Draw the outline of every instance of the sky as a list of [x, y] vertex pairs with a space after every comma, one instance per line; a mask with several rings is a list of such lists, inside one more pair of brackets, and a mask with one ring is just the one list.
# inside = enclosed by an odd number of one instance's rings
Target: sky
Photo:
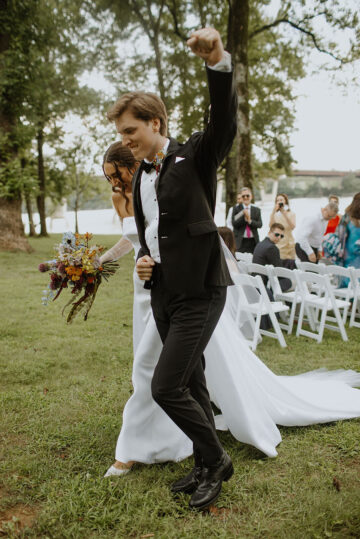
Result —
[[360, 90], [353, 87], [347, 88], [347, 95], [343, 95], [345, 91], [334, 84], [327, 73], [320, 73], [315, 76], [308, 76], [297, 85], [296, 92], [299, 96], [296, 103], [296, 120], [295, 125], [297, 129], [291, 136], [292, 154], [297, 163], [293, 167], [298, 169], [333, 170], [351, 171], [360, 170]]

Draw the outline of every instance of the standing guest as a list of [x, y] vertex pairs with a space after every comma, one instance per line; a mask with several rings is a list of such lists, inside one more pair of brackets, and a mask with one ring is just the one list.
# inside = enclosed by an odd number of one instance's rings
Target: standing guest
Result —
[[235, 243], [235, 239], [233, 231], [228, 227], [218, 227], [218, 231], [220, 236], [223, 240], [225, 244], [228, 248], [234, 257], [235, 257], [235, 252], [236, 248]]
[[[291, 259], [281, 259], [278, 245], [284, 238], [285, 227], [280, 223], [276, 223], [276, 222], [271, 225], [267, 237], [256, 245], [253, 256], [252, 262], [261, 265], [272, 265], [276, 267], [285, 267], [289, 269], [295, 269], [295, 260]], [[280, 278], [279, 281], [282, 291], [288, 290], [291, 286], [291, 280], [284, 278]], [[268, 278], [262, 274], [261, 276], [266, 287]]]
[[296, 254], [301, 261], [310, 261], [316, 264], [322, 255], [321, 247], [324, 234], [327, 226], [327, 222], [338, 214], [338, 205], [334, 202], [329, 202], [325, 207], [311, 216], [304, 218], [299, 227], [296, 234]]
[[[325, 230], [325, 235], [329, 233], [334, 233], [339, 223], [342, 215], [338, 214], [336, 216], [328, 221], [326, 231]], [[339, 197], [336, 195], [329, 195], [328, 200], [329, 202], [333, 202], [336, 203], [339, 207]]]
[[[335, 233], [331, 233], [324, 238], [324, 249], [326, 258], [329, 258], [333, 263], [347, 267], [351, 266], [356, 268], [360, 268], [360, 192], [353, 196], [351, 204], [347, 207], [343, 216], [340, 221]], [[346, 287], [346, 284], [341, 285]]]
[[235, 206], [230, 207], [226, 219], [226, 225], [229, 229], [233, 230], [232, 220], [234, 208], [240, 204], [241, 204], [242, 201], [241, 194], [238, 194], [237, 197], [237, 202]]
[[132, 185], [134, 213], [141, 246], [136, 265], [138, 276], [151, 291], [151, 305], [163, 347], [152, 378], [151, 388], [153, 398], [171, 419], [193, 441], [195, 464], [190, 473], [172, 486], [174, 492], [194, 492], [190, 501], [190, 508], [202, 509], [214, 502], [220, 493], [223, 481], [229, 480], [234, 471], [231, 460], [222, 447], [216, 433], [214, 419], [204, 375], [204, 351], [218, 322], [226, 300], [226, 287], [232, 284], [214, 219], [216, 199], [217, 169], [229, 151], [236, 133], [237, 102], [230, 56], [224, 49], [219, 32], [212, 28], [204, 28], [193, 33], [187, 43], [193, 52], [206, 62], [211, 105], [209, 122], [204, 131], [195, 133], [183, 144], [167, 137], [167, 114], [164, 104], [158, 96], [144, 92], [133, 92], [123, 95], [108, 112], [108, 118], [114, 122], [124, 144], [131, 149], [136, 160], [143, 160], [134, 175]]
[[270, 216], [269, 226], [271, 227], [275, 222], [283, 225], [284, 229], [283, 233], [284, 235], [277, 244], [277, 248], [279, 249], [281, 259], [296, 259], [295, 244], [295, 240], [292, 232], [295, 228], [296, 224], [296, 218], [295, 213], [290, 210], [288, 196], [283, 193], [279, 193], [276, 198], [275, 205]]
[[252, 192], [248, 187], [243, 187], [239, 195], [242, 201], [233, 208], [232, 222], [236, 244], [236, 250], [240, 252], [246, 252], [253, 253], [256, 245], [259, 241], [258, 229], [262, 227], [261, 210], [252, 204], [251, 203], [253, 197]]

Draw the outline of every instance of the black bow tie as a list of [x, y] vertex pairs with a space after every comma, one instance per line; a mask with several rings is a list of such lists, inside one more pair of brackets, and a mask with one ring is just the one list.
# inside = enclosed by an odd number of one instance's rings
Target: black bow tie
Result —
[[142, 167], [143, 169], [146, 173], [150, 173], [152, 169], [155, 169], [155, 164], [152, 162], [147, 162], [143, 161], [142, 163]]

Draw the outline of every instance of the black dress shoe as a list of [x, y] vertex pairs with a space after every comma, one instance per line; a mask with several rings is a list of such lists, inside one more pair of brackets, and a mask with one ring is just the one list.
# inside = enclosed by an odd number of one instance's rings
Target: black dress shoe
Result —
[[229, 456], [224, 452], [222, 457], [216, 464], [203, 468], [201, 478], [198, 486], [190, 500], [189, 504], [192, 509], [204, 509], [216, 501], [221, 491], [222, 482], [230, 479], [234, 472], [232, 462]]
[[185, 493], [190, 494], [194, 492], [199, 484], [202, 472], [202, 467], [195, 466], [185, 477], [179, 480], [172, 484], [171, 488], [171, 492], [174, 494], [182, 492]]

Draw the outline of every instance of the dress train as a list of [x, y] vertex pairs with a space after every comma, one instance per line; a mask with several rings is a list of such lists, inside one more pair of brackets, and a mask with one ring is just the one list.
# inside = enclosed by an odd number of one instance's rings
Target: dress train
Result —
[[[224, 311], [205, 351], [206, 368], [205, 373], [211, 399], [223, 413], [215, 417], [217, 428], [223, 430], [227, 429], [241, 442], [253, 445], [271, 458], [277, 455], [276, 447], [282, 440], [277, 425], [300, 426], [360, 417], [360, 391], [350, 386], [360, 386], [360, 374], [353, 371], [332, 371], [318, 370], [294, 376], [277, 376], [250, 350], [234, 320], [235, 287], [231, 287]], [[143, 284], [134, 272], [134, 354], [133, 377], [134, 392], [124, 408], [123, 423], [116, 449], [116, 459], [123, 462], [132, 460], [147, 463], [182, 460], [192, 453], [192, 443], [151, 398], [151, 379], [162, 345], [151, 311], [149, 292], [143, 289]], [[139, 245], [134, 218], [126, 218], [123, 222], [123, 235], [132, 242], [136, 253]]]

